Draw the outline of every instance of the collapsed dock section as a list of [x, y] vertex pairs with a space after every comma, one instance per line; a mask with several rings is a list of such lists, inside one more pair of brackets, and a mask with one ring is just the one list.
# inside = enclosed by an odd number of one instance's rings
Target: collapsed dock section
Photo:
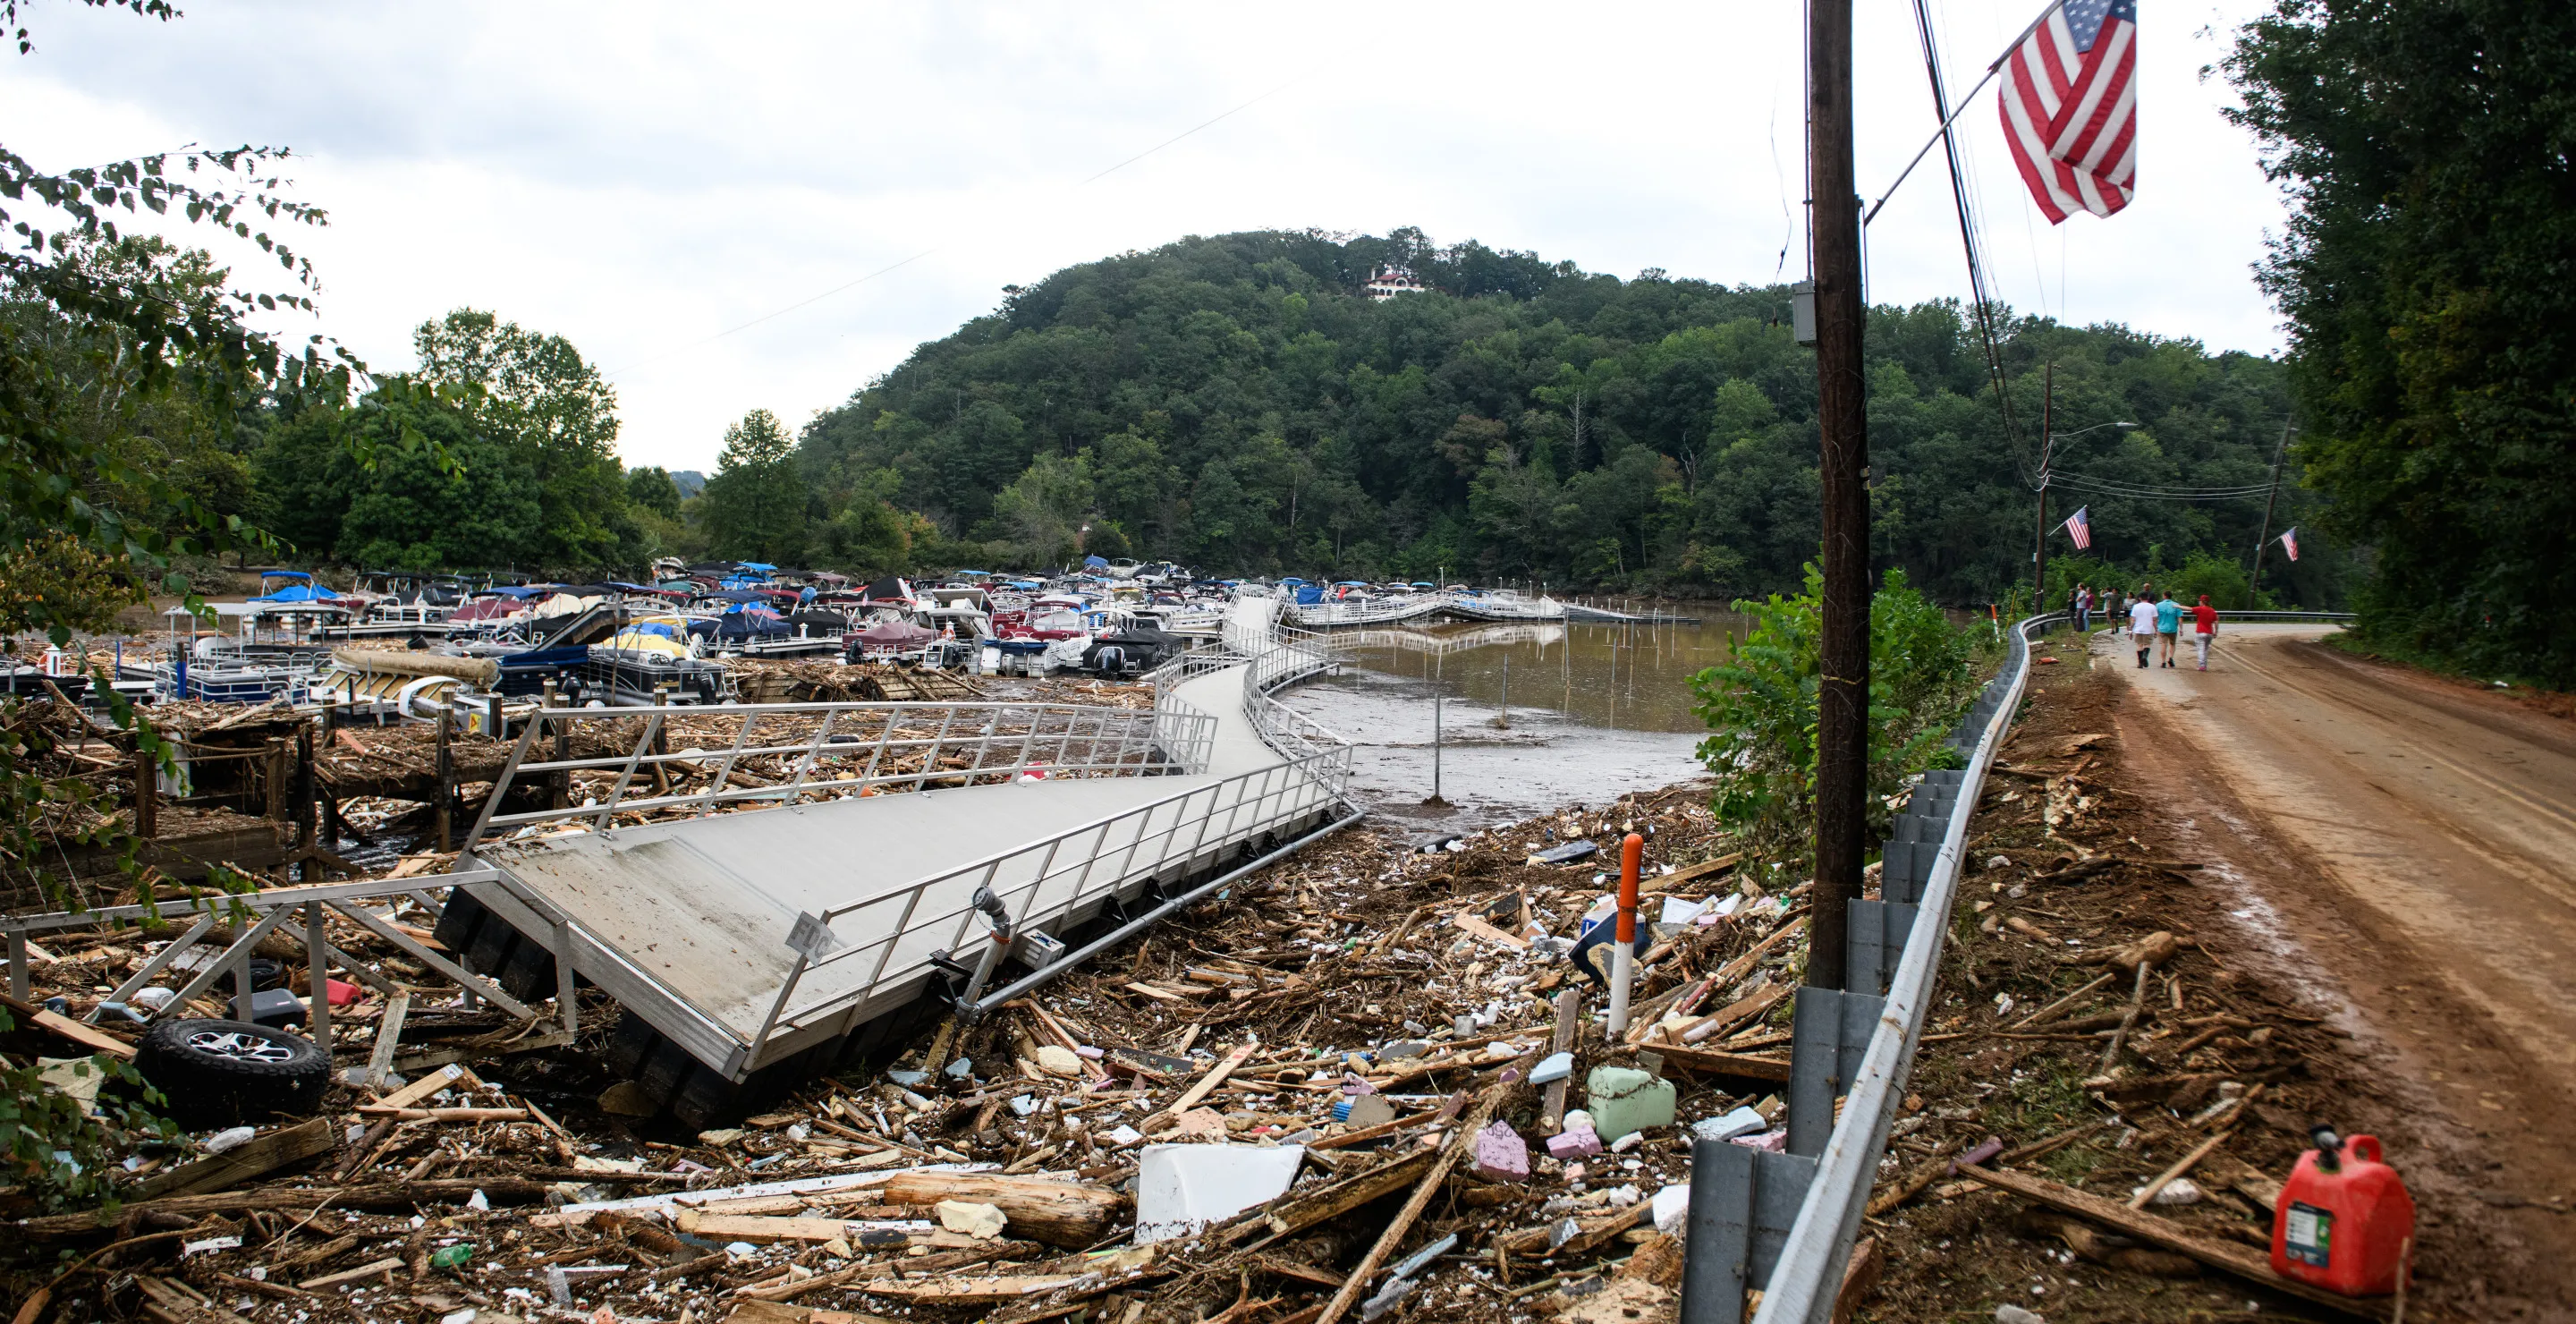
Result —
[[1262, 863], [1357, 818], [1346, 804], [1349, 745], [1269, 699], [1269, 691], [1332, 665], [1312, 643], [1278, 640], [1273, 607], [1255, 602], [1227, 621], [1227, 648], [1190, 655], [1157, 676], [1157, 704], [1146, 711], [1045, 704], [789, 704], [741, 706], [732, 744], [672, 749], [658, 712], [549, 708], [526, 728], [467, 845], [437, 936], [520, 997], [569, 987], [564, 971], [611, 994], [624, 1010], [609, 1063], [685, 1119], [703, 1122], [742, 1108], [913, 1022], [924, 1011], [976, 1013], [985, 992], [1019, 989]]

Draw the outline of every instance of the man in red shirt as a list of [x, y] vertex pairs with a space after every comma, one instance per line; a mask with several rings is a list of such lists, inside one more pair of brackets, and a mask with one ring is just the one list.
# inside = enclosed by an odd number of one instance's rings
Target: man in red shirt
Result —
[[2200, 594], [2197, 603], [2192, 609], [2195, 625], [2194, 640], [2199, 671], [2208, 670], [2209, 649], [2218, 626], [2218, 610], [2210, 604], [2208, 594]]

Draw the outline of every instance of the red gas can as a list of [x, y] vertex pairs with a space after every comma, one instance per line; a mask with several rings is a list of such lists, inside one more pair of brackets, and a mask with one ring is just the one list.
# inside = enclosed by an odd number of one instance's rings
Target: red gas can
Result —
[[2313, 1132], [2317, 1147], [2300, 1155], [2276, 1206], [2271, 1262], [2276, 1273], [2350, 1296], [2386, 1295], [2395, 1291], [2414, 1224], [2414, 1204], [2395, 1170], [2381, 1162], [2381, 1147], [2373, 1135], [2355, 1135], [2347, 1141], [2322, 1125]]

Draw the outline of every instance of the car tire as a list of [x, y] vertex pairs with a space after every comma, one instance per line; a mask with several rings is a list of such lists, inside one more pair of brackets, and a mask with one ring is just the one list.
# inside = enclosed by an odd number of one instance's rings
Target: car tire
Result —
[[328, 1055], [311, 1041], [295, 1033], [241, 1021], [200, 1018], [159, 1019], [147, 1030], [136, 1050], [135, 1064], [140, 1074], [166, 1097], [169, 1116], [190, 1129], [271, 1121], [279, 1114], [304, 1118], [319, 1113], [332, 1068]]

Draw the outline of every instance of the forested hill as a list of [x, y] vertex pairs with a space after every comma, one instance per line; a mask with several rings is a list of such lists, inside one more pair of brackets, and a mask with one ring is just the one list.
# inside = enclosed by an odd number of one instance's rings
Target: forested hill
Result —
[[[1222, 572], [1475, 577], [1729, 594], [1794, 586], [1818, 543], [1813, 361], [1792, 339], [1785, 288], [1729, 288], [1649, 271], [1630, 281], [1473, 243], [1438, 249], [1405, 230], [1385, 239], [1267, 231], [1196, 238], [1061, 270], [912, 357], [806, 427], [794, 454], [815, 518], [808, 545], [770, 550], [817, 561], [878, 559], [903, 523], [890, 506], [924, 514], [943, 534], [1034, 565], [1069, 554], [1084, 525], [1088, 550], [1166, 557]], [[1876, 308], [1867, 334], [1878, 559], [1948, 602], [1988, 602], [2028, 574], [2034, 515], [2030, 490], [2045, 363], [2055, 363], [2057, 432], [2125, 420], [2059, 443], [2060, 468], [2129, 483], [2221, 488], [2267, 480], [2287, 401], [2275, 362], [2112, 328], [2016, 320], [2006, 350], [2022, 437], [2009, 437], [1960, 308]], [[2127, 571], [2178, 566], [2193, 554], [2244, 563], [2263, 503], [2149, 504], [2087, 496], [2097, 548]], [[2325, 598], [2336, 588], [2316, 556], [2266, 584], [2283, 597]], [[1409, 269], [1434, 290], [1372, 302], [1362, 288], [1381, 262]], [[2303, 496], [2290, 491], [2274, 526], [2298, 519]]]

